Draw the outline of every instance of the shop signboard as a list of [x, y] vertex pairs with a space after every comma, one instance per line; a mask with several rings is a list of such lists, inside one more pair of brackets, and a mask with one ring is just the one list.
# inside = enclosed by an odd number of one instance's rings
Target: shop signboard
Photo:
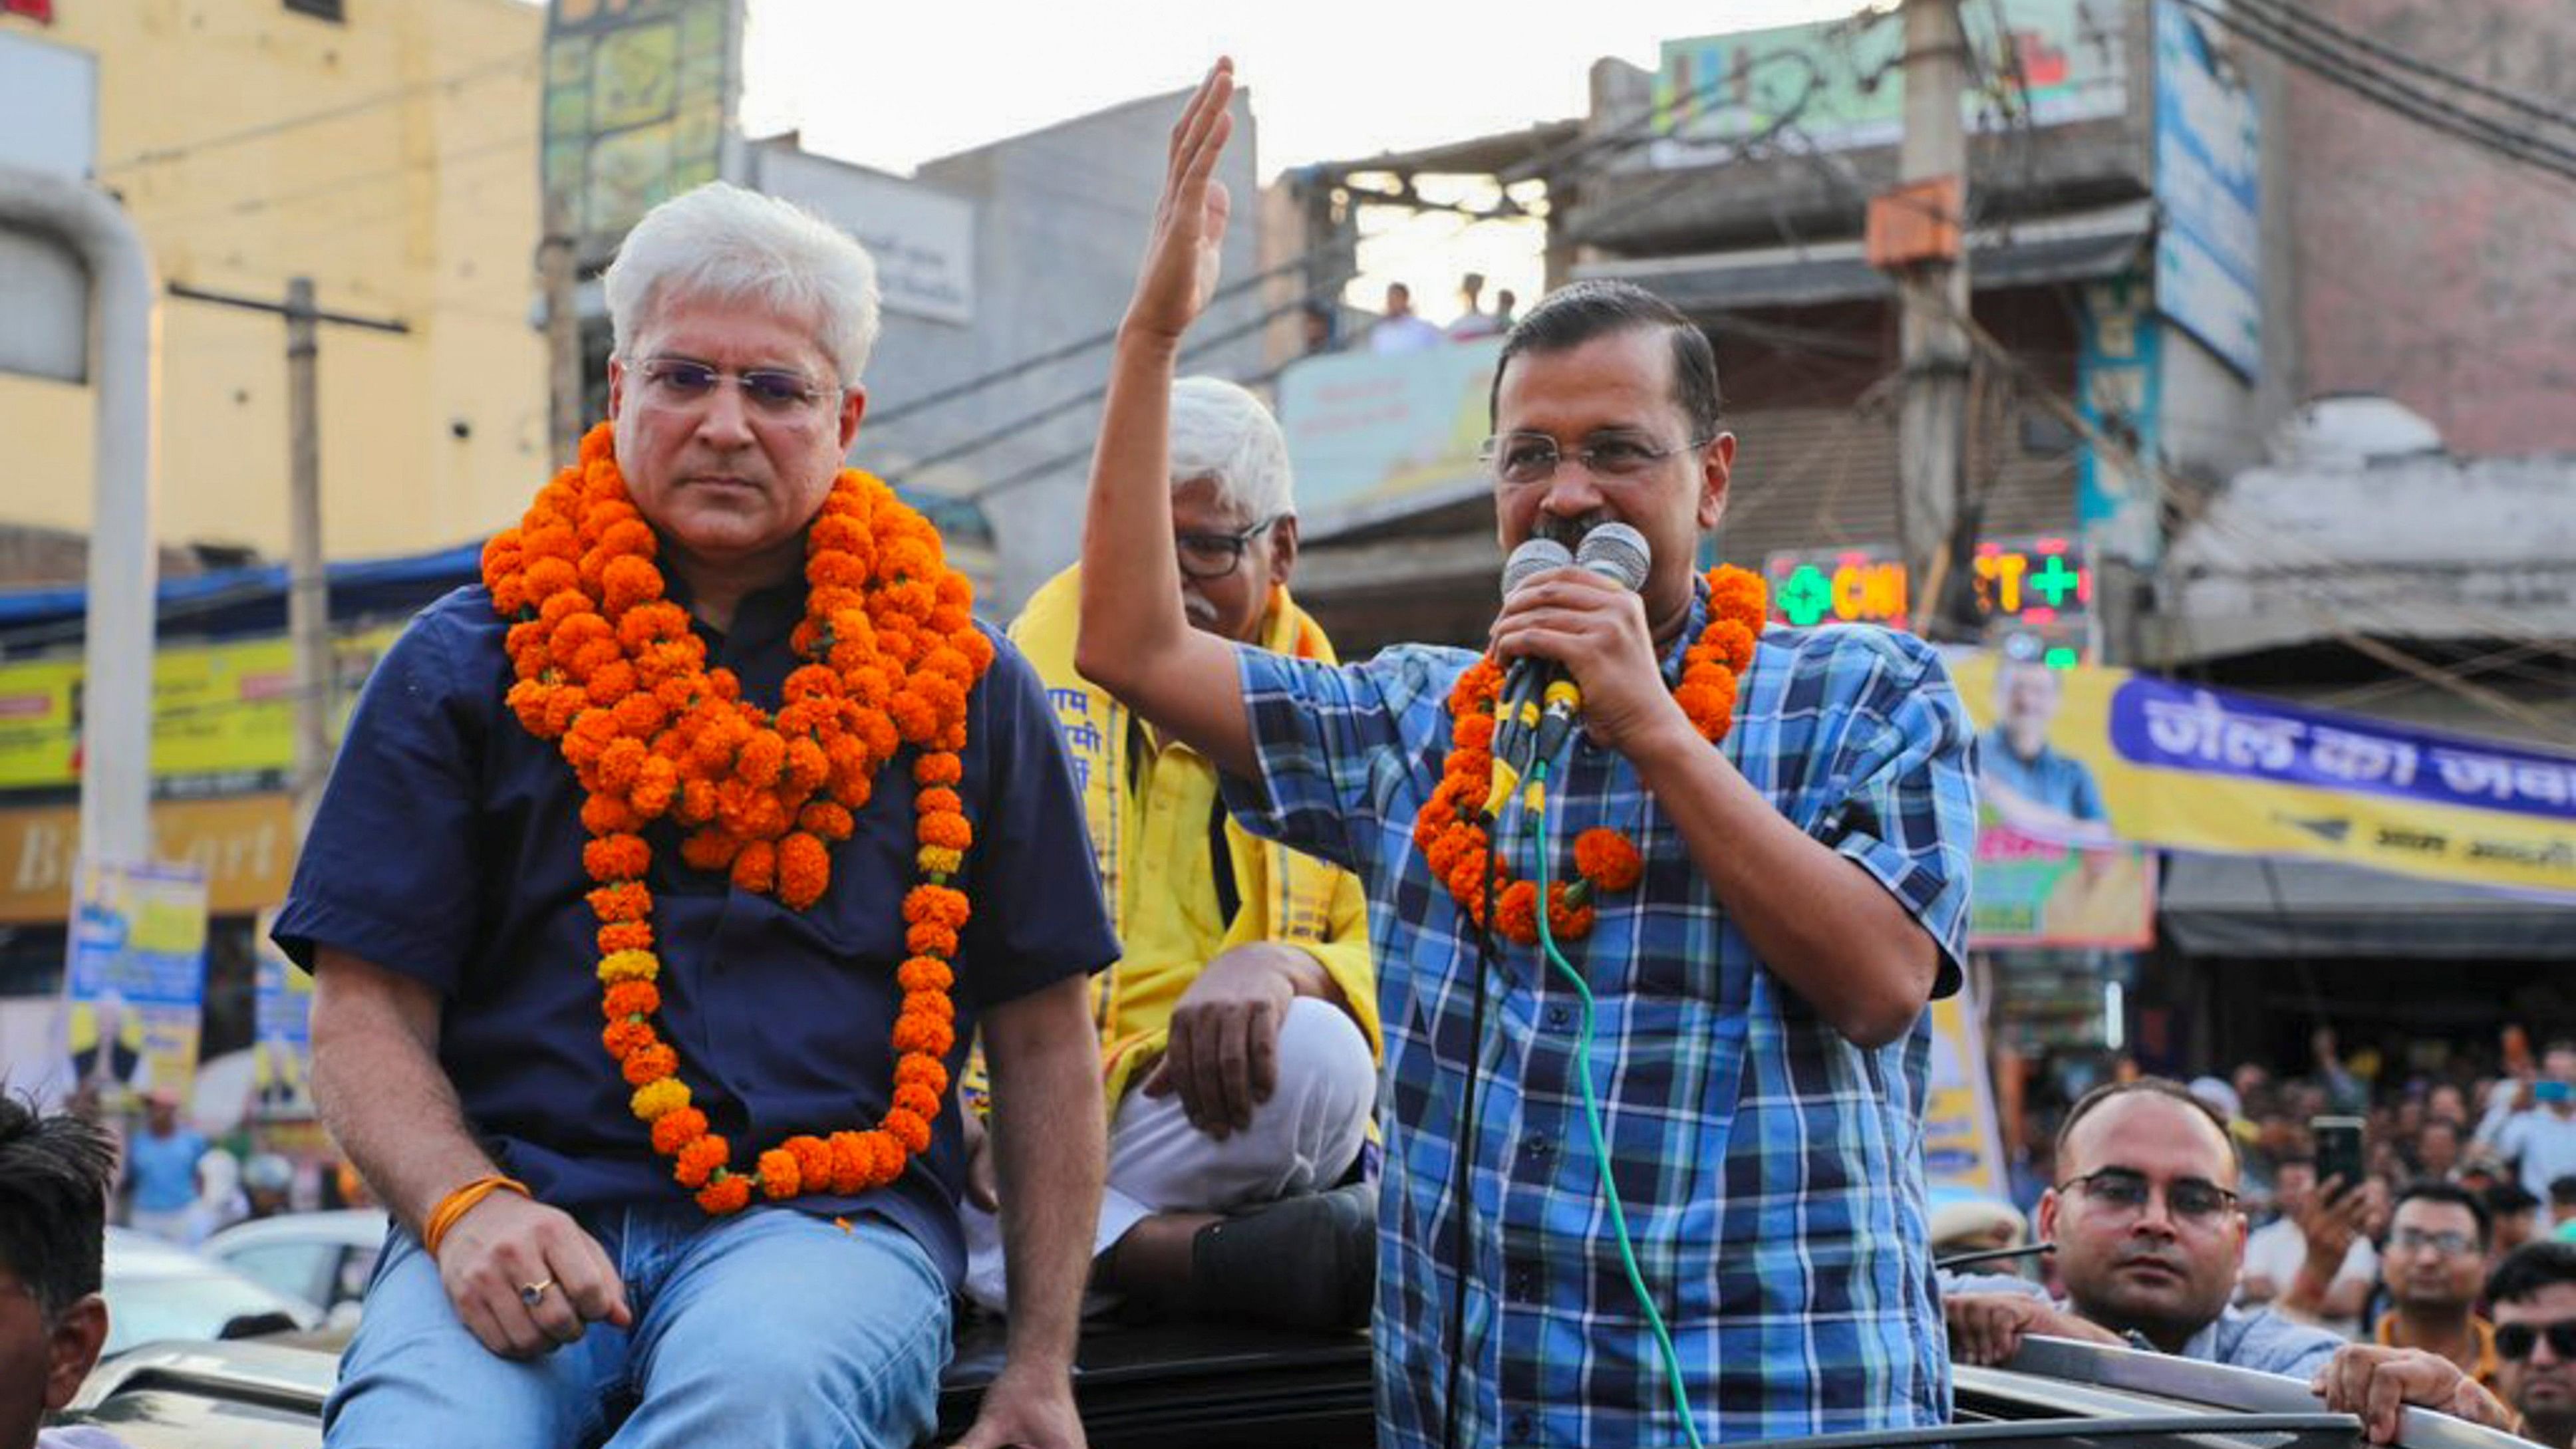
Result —
[[2262, 360], [2260, 222], [2261, 116], [2254, 90], [2229, 58], [2227, 32], [2216, 21], [2192, 11], [2203, 6], [2222, 10], [2228, 0], [2155, 0], [2155, 193], [2159, 214], [2155, 285], [2159, 309], [2250, 381], [2259, 380]]
[[[294, 764], [295, 696], [291, 645], [282, 634], [235, 641], [162, 646], [154, 657], [152, 770], [156, 777], [284, 777]], [[0, 664], [0, 790], [48, 789], [77, 784], [84, 663], [77, 655]], [[334, 639], [338, 712], [343, 721], [372, 666], [402, 630], [400, 625], [385, 625]]]
[[[1998, 781], [1996, 760], [1986, 759], [1985, 803], [2018, 831], [2076, 846], [2114, 840], [2161, 848], [2318, 859], [2426, 879], [2576, 899], [2576, 757], [2499, 740], [2449, 733], [2096, 666], [2041, 671], [2053, 685], [2042, 754]], [[2021, 665], [1982, 651], [1952, 660], [1954, 681], [1966, 701], [1995, 700]], [[2065, 803], [2082, 795], [2098, 803], [2100, 819]]]

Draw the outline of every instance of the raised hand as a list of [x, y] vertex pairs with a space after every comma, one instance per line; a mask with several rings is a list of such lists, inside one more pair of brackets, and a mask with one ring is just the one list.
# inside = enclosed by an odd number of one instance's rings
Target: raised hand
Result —
[[1166, 182], [1157, 207], [1152, 234], [1126, 321], [1127, 328], [1176, 342], [1206, 307], [1215, 290], [1221, 266], [1221, 251], [1230, 213], [1230, 198], [1226, 186], [1212, 177], [1232, 129], [1231, 103], [1234, 87], [1232, 60], [1220, 57], [1200, 85], [1171, 133]]

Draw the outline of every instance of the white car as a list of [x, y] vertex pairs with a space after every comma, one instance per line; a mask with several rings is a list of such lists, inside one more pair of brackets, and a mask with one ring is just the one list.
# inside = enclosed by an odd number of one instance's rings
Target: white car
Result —
[[308, 1329], [321, 1320], [322, 1312], [299, 1298], [281, 1294], [232, 1269], [149, 1235], [110, 1227], [105, 1241], [103, 1290], [109, 1311], [109, 1332], [102, 1353], [112, 1356], [143, 1342], [160, 1339], [221, 1339], [255, 1333]]
[[317, 1314], [336, 1324], [353, 1322], [387, 1235], [388, 1217], [381, 1209], [365, 1208], [289, 1214], [242, 1223], [212, 1235], [200, 1249], [208, 1257], [279, 1292], [311, 1305]]

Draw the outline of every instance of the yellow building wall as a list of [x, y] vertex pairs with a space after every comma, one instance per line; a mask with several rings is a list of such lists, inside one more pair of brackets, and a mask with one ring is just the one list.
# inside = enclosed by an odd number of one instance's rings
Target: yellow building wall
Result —
[[[167, 281], [281, 301], [291, 276], [311, 275], [322, 309], [405, 321], [408, 337], [323, 325], [318, 376], [325, 551], [333, 559], [414, 552], [467, 541], [512, 521], [547, 469], [543, 340], [529, 322], [539, 228], [537, 158], [543, 9], [520, 0], [346, 0], [344, 24], [297, 15], [277, 0], [59, 0], [53, 25], [0, 16], [0, 27], [91, 52], [98, 69], [98, 181], [123, 199]], [[163, 300], [157, 534], [163, 544], [234, 543], [280, 559], [287, 549], [288, 426], [282, 318], [169, 296]], [[0, 522], [87, 531], [91, 525], [93, 396], [86, 387], [0, 376]]]

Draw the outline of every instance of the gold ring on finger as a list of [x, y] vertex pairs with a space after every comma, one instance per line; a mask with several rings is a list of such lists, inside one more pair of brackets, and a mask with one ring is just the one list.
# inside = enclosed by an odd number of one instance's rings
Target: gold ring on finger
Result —
[[554, 1286], [554, 1280], [550, 1277], [541, 1281], [523, 1285], [518, 1291], [523, 1305], [531, 1309], [535, 1309]]

